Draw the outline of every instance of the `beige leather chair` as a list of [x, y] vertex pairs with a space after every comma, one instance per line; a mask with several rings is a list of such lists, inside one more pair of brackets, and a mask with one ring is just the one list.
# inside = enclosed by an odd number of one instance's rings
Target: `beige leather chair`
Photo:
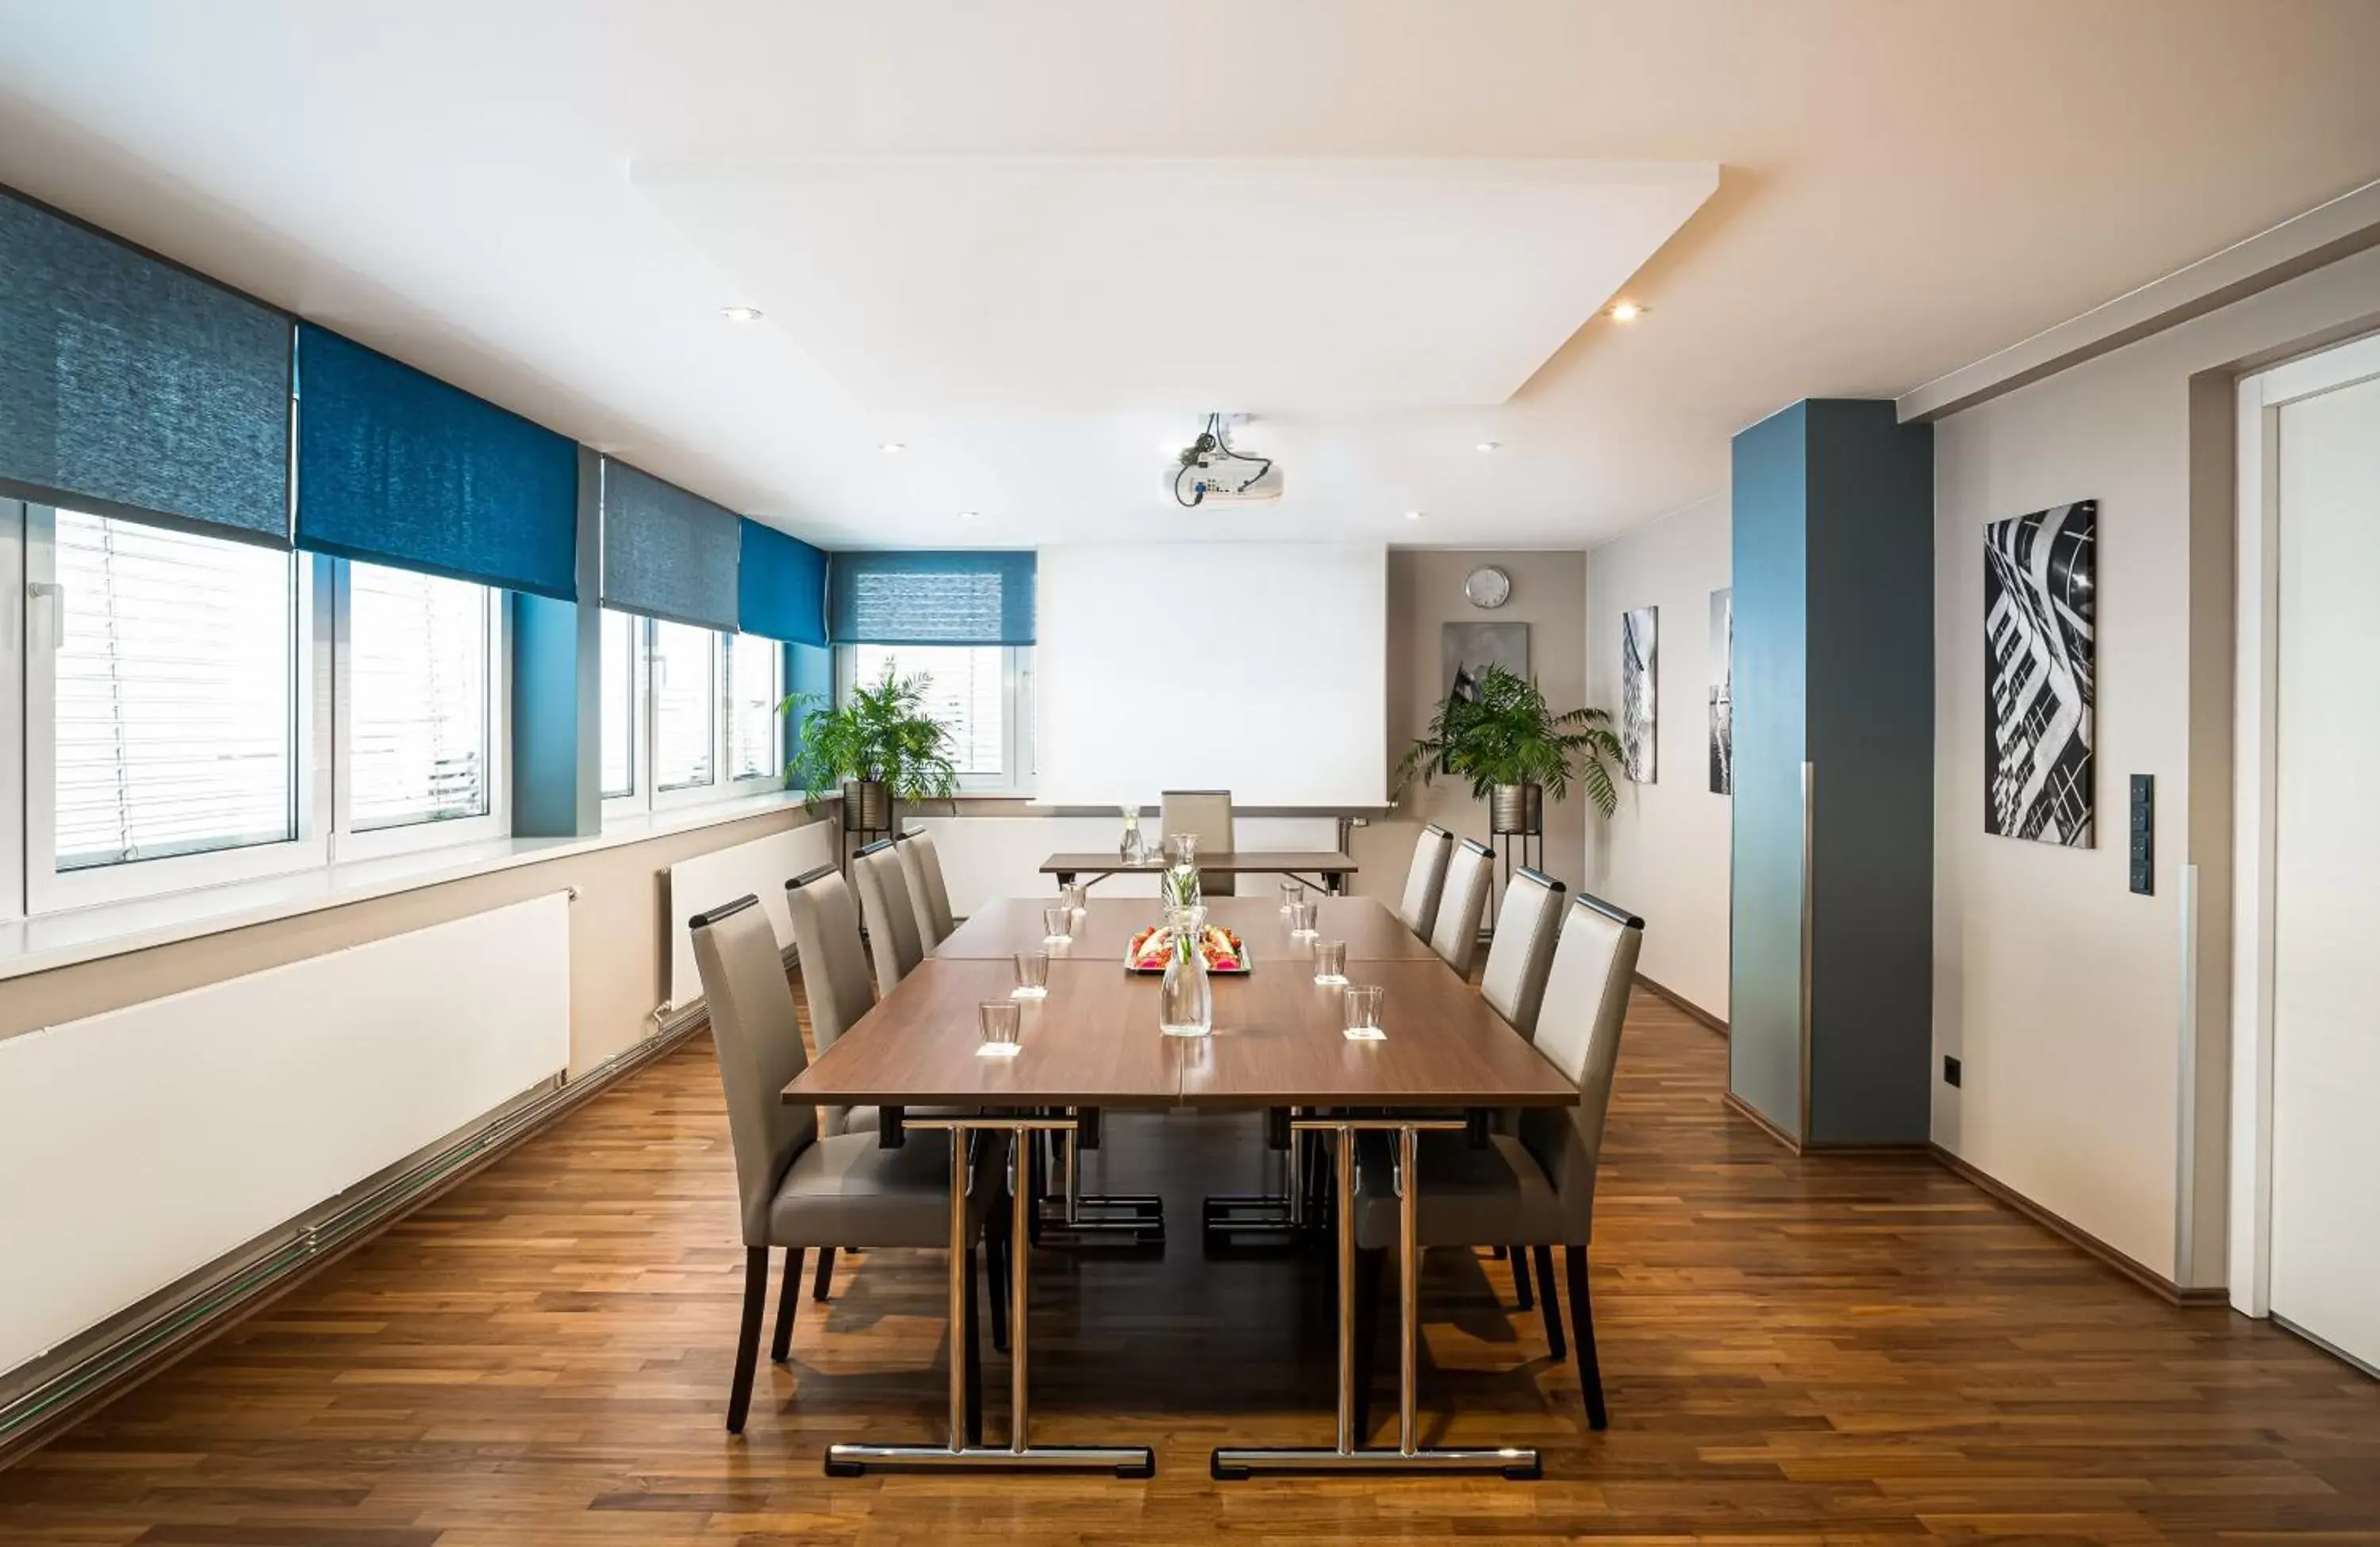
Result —
[[1429, 939], [1439, 908], [1453, 843], [1452, 834], [1434, 824], [1426, 824], [1416, 841], [1404, 891], [1397, 911], [1399, 920], [1418, 937]]
[[[771, 1357], [781, 1361], [789, 1356], [802, 1254], [809, 1247], [932, 1248], [949, 1244], [949, 1138], [939, 1131], [916, 1131], [900, 1149], [882, 1148], [873, 1131], [820, 1136], [815, 1108], [784, 1102], [780, 1092], [807, 1066], [807, 1057], [773, 929], [750, 895], [689, 920], [724, 1092], [746, 1249], [746, 1284], [726, 1428], [741, 1433], [748, 1408], [768, 1285], [770, 1249], [784, 1248], [786, 1258]], [[987, 1219], [1003, 1219], [1004, 1154], [988, 1144], [969, 1177], [966, 1250], [973, 1277], [974, 1239]], [[974, 1298], [970, 1294], [965, 1326], [953, 1329], [953, 1356], [978, 1360]], [[968, 1414], [970, 1432], [979, 1432], [979, 1410]]]
[[1448, 866], [1443, 894], [1428, 939], [1431, 948], [1458, 973], [1467, 977], [1475, 954], [1481, 920], [1492, 881], [1493, 850], [1475, 840], [1463, 839], [1452, 854]]
[[[1185, 832], [1196, 835], [1201, 855], [1228, 855], [1235, 852], [1232, 805], [1230, 791], [1165, 791], [1161, 797], [1161, 835]], [[1235, 876], [1230, 872], [1200, 870], [1201, 893], [1209, 896], [1235, 895]]]
[[[868, 964], [849, 885], [834, 866], [826, 864], [787, 883], [786, 901], [809, 1016], [812, 1041], [821, 1054], [873, 1007], [876, 997], [870, 982]], [[853, 1131], [876, 1131], [875, 1108], [820, 1107], [821, 1129], [830, 1136]]]
[[923, 951], [929, 955], [951, 933], [954, 924], [944, 877], [934, 839], [929, 832], [919, 831], [896, 837], [894, 847], [915, 909]]
[[888, 994], [923, 958], [924, 949], [917, 914], [894, 844], [888, 838], [864, 847], [854, 857], [853, 867], [860, 906], [875, 966], [878, 995]]
[[[1584, 1405], [1592, 1429], [1604, 1429], [1608, 1419], [1593, 1334], [1587, 1264], [1597, 1175], [1624, 1013], [1642, 938], [1643, 920], [1583, 892], [1566, 908], [1537, 1022], [1536, 1048], [1577, 1085], [1581, 1098], [1574, 1106], [1525, 1109], [1513, 1134], [1491, 1133], [1486, 1147], [1473, 1149], [1463, 1133], [1424, 1133], [1418, 1150], [1417, 1240], [1421, 1248], [1524, 1243], [1534, 1249], [1549, 1347], [1557, 1359], [1564, 1356], [1550, 1249], [1562, 1247]], [[1377, 1327], [1383, 1259], [1399, 1241], [1399, 1200], [1392, 1160], [1385, 1146], [1367, 1147], [1359, 1163], [1356, 1202], [1358, 1354], [1368, 1367]], [[1359, 1439], [1370, 1384], [1366, 1367], [1357, 1383]]]
[[1562, 922], [1563, 884], [1536, 871], [1524, 868], [1513, 871], [1494, 930], [1481, 981], [1481, 994], [1501, 1017], [1532, 1041]]

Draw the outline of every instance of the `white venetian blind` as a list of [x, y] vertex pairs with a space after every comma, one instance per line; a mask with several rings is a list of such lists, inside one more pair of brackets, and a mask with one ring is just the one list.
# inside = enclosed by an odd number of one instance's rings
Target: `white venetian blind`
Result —
[[719, 636], [711, 630], [657, 619], [652, 624], [653, 765], [656, 787], [664, 791], [705, 786], [715, 783], [715, 717], [719, 702], [715, 681]]
[[762, 777], [776, 772], [780, 765], [775, 713], [781, 649], [776, 640], [739, 632], [727, 638], [727, 756], [729, 779]]
[[357, 562], [349, 566], [349, 688], [346, 705], [350, 827], [362, 830], [486, 815], [490, 809], [490, 594], [487, 587]]
[[949, 733], [948, 753], [960, 775], [996, 775], [1003, 773], [1006, 751], [1005, 650], [1000, 646], [886, 646], [853, 645], [854, 683], [867, 687], [880, 682], [888, 665], [896, 678], [926, 677], [924, 710]]
[[63, 589], [64, 629], [55, 660], [55, 865], [60, 871], [294, 838], [295, 588], [292, 557], [268, 549], [61, 509], [55, 515], [55, 575]]

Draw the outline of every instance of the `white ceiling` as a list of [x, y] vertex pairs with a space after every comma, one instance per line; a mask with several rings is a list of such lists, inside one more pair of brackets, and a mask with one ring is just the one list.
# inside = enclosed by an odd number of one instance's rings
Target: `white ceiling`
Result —
[[1560, 161], [1087, 157], [878, 157], [631, 165], [630, 177], [808, 357], [867, 409], [1095, 414], [1121, 409], [1247, 412], [1334, 419], [1506, 402], [1717, 189], [1716, 165]]
[[[794, 5], [746, 0], [345, 0], [334, 6], [250, 0], [0, 0], [0, 178], [724, 501], [824, 542], [1019, 543], [1134, 533], [1579, 546], [1723, 488], [1730, 432], [1798, 396], [1898, 394], [2380, 175], [2380, 5], [2360, 0], [2015, 0], [1958, 5], [1884, 0], [1673, 0], [1662, 6], [1576, 0], [1067, 0]], [[1196, 424], [1069, 379], [1066, 360], [1030, 360], [1034, 392], [985, 405], [904, 408], [920, 396], [845, 385], [869, 331], [900, 343], [905, 373], [934, 367], [932, 326], [900, 316], [834, 336], [760, 209], [736, 227], [667, 212], [630, 168], [946, 157], [1579, 160], [1719, 164], [1719, 189], [1620, 289], [1653, 308], [1633, 325], [1589, 319], [1500, 406], [1268, 411], [1237, 438], [1286, 465], [1288, 498], [1226, 513], [1171, 514], [1158, 501], [1159, 446], [1180, 444]], [[1198, 232], [1223, 269], [1263, 276], [1261, 231]], [[834, 259], [856, 293], [897, 295], [850, 243]], [[1094, 295], [1099, 277], [1055, 251], [1047, 293]], [[1544, 353], [1536, 320], [1479, 345], [1514, 359]], [[755, 326], [721, 320], [738, 302], [772, 312]], [[1608, 286], [1582, 262], [1577, 295]], [[1349, 289], [1390, 286], [1358, 268]]]

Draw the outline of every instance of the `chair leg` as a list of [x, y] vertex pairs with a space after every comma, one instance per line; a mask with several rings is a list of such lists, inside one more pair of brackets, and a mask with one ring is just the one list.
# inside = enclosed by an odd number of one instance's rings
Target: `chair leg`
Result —
[[837, 1249], [832, 1246], [820, 1248], [811, 1291], [813, 1300], [823, 1303], [829, 1300]]
[[977, 1251], [968, 1247], [964, 1266], [968, 1286], [963, 1329], [956, 1329], [965, 1346], [959, 1356], [965, 1358], [967, 1389], [966, 1405], [966, 1442], [970, 1446], [981, 1444], [982, 1436], [982, 1386], [979, 1320], [974, 1285], [977, 1270]]
[[1387, 1254], [1385, 1249], [1360, 1249], [1356, 1251], [1354, 1339], [1355, 1358], [1354, 1380], [1354, 1444], [1361, 1449], [1370, 1433], [1370, 1404], [1377, 1356], [1377, 1345]]
[[745, 1291], [726, 1427], [729, 1432], [740, 1434], [745, 1426], [757, 1364], [761, 1324], [767, 1307], [769, 1255], [765, 1248], [747, 1248]]
[[1527, 1249], [1518, 1246], [1511, 1246], [1506, 1249], [1506, 1257], [1512, 1270], [1516, 1309], [1524, 1312], [1533, 1309], [1533, 1299], [1529, 1271]]
[[795, 1325], [803, 1261], [804, 1249], [796, 1247], [786, 1249], [771, 1353], [772, 1362], [783, 1363], [789, 1359], [791, 1338]]
[[1564, 1246], [1566, 1274], [1571, 1300], [1571, 1316], [1584, 1403], [1591, 1430], [1601, 1431], [1608, 1427], [1608, 1418], [1592, 1325], [1586, 1249], [1581, 1245]]
[[1551, 1247], [1540, 1244], [1531, 1249], [1535, 1261], [1542, 1318], [1551, 1361], [1559, 1363], [1564, 1359], [1566, 1353], [1561, 1320], [1560, 1303], [1557, 1291]]

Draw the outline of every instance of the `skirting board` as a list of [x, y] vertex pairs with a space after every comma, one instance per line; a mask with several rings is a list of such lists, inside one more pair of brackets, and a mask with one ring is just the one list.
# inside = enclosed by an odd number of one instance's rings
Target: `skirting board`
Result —
[[100, 1326], [60, 1352], [54, 1366], [32, 1385], [0, 1406], [0, 1469], [7, 1466], [203, 1346], [561, 1118], [578, 1105], [708, 1028], [708, 1017], [698, 1012], [672, 1018], [659, 1032], [573, 1080], [551, 1082], [353, 1188], [318, 1212], [241, 1249]]
[[2228, 1304], [2228, 1289], [2222, 1286], [2182, 1287], [2011, 1188], [1936, 1143], [1926, 1146], [1935, 1161], [1994, 1199], [2070, 1242], [2160, 1298], [2179, 1306], [2221, 1306]]
[[1762, 1130], [1766, 1135], [1796, 1155], [1852, 1158], [1865, 1157], [1922, 1156], [1930, 1147], [1924, 1141], [1831, 1143], [1809, 1143], [1788, 1133], [1730, 1090], [1724, 1093], [1723, 1104]]
[[1689, 1017], [1724, 1037], [1729, 1035], [1729, 1023], [1725, 1018], [1718, 1017], [1679, 993], [1639, 972], [1633, 975], [1635, 984], [1672, 1005]]

